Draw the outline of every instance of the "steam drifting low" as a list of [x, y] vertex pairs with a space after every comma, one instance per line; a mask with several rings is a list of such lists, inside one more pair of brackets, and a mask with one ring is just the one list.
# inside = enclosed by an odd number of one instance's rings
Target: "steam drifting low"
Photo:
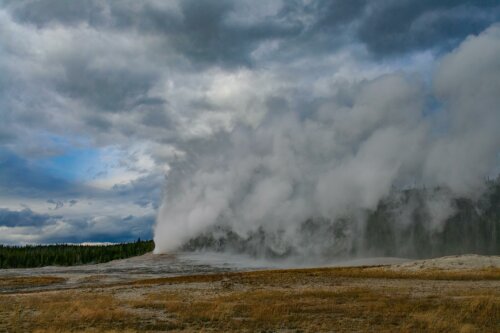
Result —
[[[352, 81], [332, 80], [323, 91], [313, 84], [286, 82], [286, 75], [244, 74], [228, 85], [228, 106], [236, 99], [255, 98], [256, 110], [235, 110], [250, 117], [241, 116], [207, 138], [194, 135], [179, 142], [178, 148], [186, 153], [171, 164], [165, 198], [160, 208], [155, 229], [156, 253], [186, 248], [195, 249], [206, 248], [246, 252], [259, 256], [284, 256], [293, 254], [305, 256], [389, 255], [421, 256], [447, 253], [454, 250], [446, 247], [460, 240], [475, 239], [470, 248], [485, 252], [498, 250], [497, 223], [482, 216], [492, 207], [481, 203], [496, 190], [485, 180], [498, 174], [500, 146], [500, 26], [494, 26], [477, 36], [468, 38], [457, 48], [439, 59], [433, 67], [430, 84], [424, 76], [404, 72], [385, 73], [366, 79]], [[276, 84], [266, 92], [265, 103], [253, 91], [271, 81]], [[452, 219], [458, 212], [471, 212], [458, 218]], [[463, 223], [477, 223], [464, 229]], [[326, 80], [320, 72], [317, 80]], [[430, 245], [434, 250], [425, 252]], [[251, 82], [242, 88], [243, 82]]]

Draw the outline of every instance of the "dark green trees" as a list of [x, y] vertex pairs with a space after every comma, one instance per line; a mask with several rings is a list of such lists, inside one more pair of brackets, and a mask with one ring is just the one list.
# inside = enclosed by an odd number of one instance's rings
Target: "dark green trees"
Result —
[[59, 245], [38, 245], [34, 246], [30, 245], [21, 247], [0, 246], [0, 268], [19, 268], [38, 267], [55, 265], [60, 266], [69, 266], [82, 264], [101, 263], [117, 259], [122, 259], [143, 254], [150, 252], [154, 249], [154, 242], [151, 240], [142, 242], [139, 238], [136, 242], [130, 243], [125, 243], [103, 246], [92, 246], [70, 245], [63, 244]]

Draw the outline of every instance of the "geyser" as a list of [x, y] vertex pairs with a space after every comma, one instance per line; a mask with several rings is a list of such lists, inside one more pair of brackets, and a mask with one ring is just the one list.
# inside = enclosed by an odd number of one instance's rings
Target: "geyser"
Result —
[[460, 251], [456, 243], [476, 245], [462, 246], [463, 251], [498, 252], [498, 184], [485, 182], [486, 178], [497, 174], [500, 148], [500, 27], [496, 26], [466, 40], [455, 50], [441, 58], [433, 75], [431, 88], [415, 75], [395, 73], [351, 84], [338, 83], [328, 98], [310, 100], [306, 103], [292, 91], [273, 97], [257, 123], [240, 122], [207, 138], [187, 140], [178, 144], [186, 156], [170, 165], [166, 195], [159, 211], [155, 232], [156, 253], [184, 248], [195, 249], [205, 248], [246, 252], [259, 256], [278, 256], [297, 255], [312, 256], [385, 255], [429, 256]]

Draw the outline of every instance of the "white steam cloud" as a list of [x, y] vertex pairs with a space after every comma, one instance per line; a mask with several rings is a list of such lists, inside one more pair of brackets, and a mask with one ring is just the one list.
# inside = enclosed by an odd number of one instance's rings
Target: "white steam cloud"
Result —
[[[329, 98], [311, 102], [314, 107], [306, 107], [298, 101], [301, 97], [289, 92], [268, 101], [267, 108], [249, 121], [240, 121], [230, 128], [214, 134], [208, 139], [186, 139], [181, 148], [187, 153], [184, 158], [172, 164], [165, 198], [160, 208], [155, 231], [156, 252], [160, 253], [177, 249], [191, 239], [216, 226], [222, 226], [242, 237], [261, 231], [278, 236], [272, 244], [279, 253], [279, 247], [292, 243], [298, 248], [312, 246], [300, 243], [301, 224], [309, 218], [339, 219], [369, 209], [375, 209], [380, 201], [391, 193], [391, 189], [415, 185], [444, 186], [455, 195], [468, 195], [479, 192], [486, 176], [492, 175], [498, 162], [500, 141], [500, 26], [494, 26], [478, 36], [468, 38], [456, 49], [441, 59], [436, 68], [430, 89], [417, 76], [397, 72], [351, 84], [335, 84]], [[441, 196], [430, 204], [431, 224], [440, 229], [440, 223], [453, 209]], [[350, 241], [356, 241], [357, 226], [352, 226]]]

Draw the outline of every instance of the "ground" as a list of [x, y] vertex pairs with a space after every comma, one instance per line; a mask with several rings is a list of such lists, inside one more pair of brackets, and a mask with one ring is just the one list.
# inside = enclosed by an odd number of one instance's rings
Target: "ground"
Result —
[[210, 332], [233, 331], [256, 332], [500, 332], [500, 257], [460, 256], [382, 266], [318, 268], [237, 272], [222, 272], [116, 281], [105, 274], [89, 274], [80, 277], [79, 282], [68, 283], [66, 277], [42, 275], [23, 276], [12, 274], [0, 278], [0, 332], [159, 332], [163, 331], [186, 332]]

